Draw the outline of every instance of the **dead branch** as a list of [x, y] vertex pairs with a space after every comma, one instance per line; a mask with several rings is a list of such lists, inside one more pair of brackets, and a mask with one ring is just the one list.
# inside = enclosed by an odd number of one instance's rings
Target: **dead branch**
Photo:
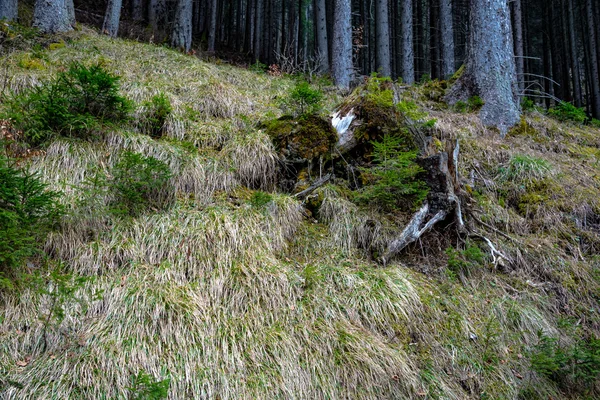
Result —
[[294, 195], [293, 197], [301, 199], [305, 198], [318, 188], [326, 184], [333, 176], [332, 174], [328, 174], [314, 182], [310, 187]]

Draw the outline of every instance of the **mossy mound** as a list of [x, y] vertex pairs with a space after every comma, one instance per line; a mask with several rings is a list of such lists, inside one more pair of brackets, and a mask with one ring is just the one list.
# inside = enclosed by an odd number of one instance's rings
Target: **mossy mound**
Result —
[[295, 119], [289, 116], [285, 116], [277, 119], [266, 122], [263, 125], [267, 133], [272, 139], [277, 151], [282, 158], [292, 161], [308, 161], [322, 157], [327, 158], [329, 153], [337, 141], [337, 134], [329, 121], [316, 114], [308, 114]]
[[375, 75], [366, 80], [365, 84], [358, 87], [346, 100], [339, 109], [342, 115], [346, 115], [351, 112], [357, 117], [353, 126], [356, 143], [355, 149], [360, 149], [365, 154], [369, 154], [372, 149], [369, 142], [381, 140], [386, 135], [405, 138], [407, 146], [407, 151], [416, 149], [414, 140], [407, 130], [404, 115], [401, 110], [394, 102], [393, 82], [388, 78], [380, 78]]

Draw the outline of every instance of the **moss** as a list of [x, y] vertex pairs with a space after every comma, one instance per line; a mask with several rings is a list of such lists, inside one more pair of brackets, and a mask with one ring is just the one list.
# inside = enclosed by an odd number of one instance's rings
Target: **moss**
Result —
[[448, 87], [448, 81], [432, 80], [434, 81], [429, 81], [422, 86], [422, 93], [426, 99], [431, 100], [435, 102], [443, 102], [443, 97], [445, 96], [446, 90]]
[[49, 46], [49, 50], [53, 51], [55, 50], [64, 48], [66, 46], [65, 42], [61, 40], [60, 42], [51, 43]]
[[279, 153], [292, 158], [299, 158], [310, 160], [327, 155], [333, 147], [337, 141], [337, 134], [329, 121], [315, 114], [309, 114], [301, 117], [297, 120], [294, 120], [289, 117], [284, 117], [263, 123], [263, 127], [272, 139]]
[[42, 70], [46, 68], [43, 61], [29, 53], [24, 53], [21, 57], [18, 62], [18, 67], [29, 70]]
[[524, 117], [521, 117], [519, 124], [515, 125], [509, 132], [508, 135], [513, 136], [523, 136], [535, 138], [535, 137], [540, 136], [536, 129], [531, 126]]

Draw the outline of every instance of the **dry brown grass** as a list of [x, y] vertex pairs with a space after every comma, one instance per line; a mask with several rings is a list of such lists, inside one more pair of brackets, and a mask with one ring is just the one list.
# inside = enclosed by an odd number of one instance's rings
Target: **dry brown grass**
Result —
[[[598, 290], [596, 251], [600, 208], [598, 185], [599, 135], [591, 129], [562, 125], [536, 113], [525, 117], [534, 130], [504, 139], [482, 127], [474, 115], [431, 110], [440, 138], [459, 138], [462, 148], [461, 172], [470, 196], [467, 218], [473, 214], [496, 229], [512, 236], [513, 241], [483, 226], [474, 225], [514, 260], [500, 269], [487, 260], [473, 267], [468, 278], [458, 278], [449, 268], [435, 269], [446, 262], [443, 254], [421, 247], [427, 276], [398, 262], [384, 267], [373, 264], [362, 250], [379, 251], [394, 232], [382, 217], [352, 203], [334, 186], [325, 186], [316, 193], [323, 199], [317, 222], [307, 220], [301, 203], [288, 195], [270, 192], [270, 201], [262, 208], [233, 197], [242, 186], [271, 192], [277, 180], [278, 160], [268, 136], [252, 127], [253, 122], [279, 113], [272, 100], [285, 94], [292, 82], [229, 67], [209, 64], [165, 48], [108, 39], [86, 31], [64, 48], [49, 52], [45, 70], [22, 70], [13, 59], [8, 59], [14, 89], [34, 84], [72, 60], [101, 61], [123, 77], [123, 92], [140, 105], [159, 92], [168, 95], [175, 109], [167, 124], [167, 139], [153, 140], [130, 127], [107, 132], [94, 143], [61, 139], [50, 144], [46, 153], [29, 162], [53, 188], [64, 192], [63, 202], [70, 213], [45, 245], [47, 253], [74, 277], [91, 278], [76, 296], [102, 289], [102, 299], [88, 300], [88, 310], [67, 300], [64, 321], [48, 330], [48, 348], [42, 352], [42, 321], [52, 300], [35, 287], [0, 293], [0, 397], [8, 399], [81, 399], [128, 398], [132, 375], [144, 370], [156, 379], [170, 378], [169, 398], [272, 399], [481, 399], [514, 399], [530, 388], [541, 398], [561, 398], [556, 389], [529, 369], [527, 351], [537, 343], [537, 332], [569, 341], [569, 331], [557, 323], [561, 317], [580, 317], [581, 333], [600, 332], [594, 311]], [[106, 212], [108, 194], [89, 195], [81, 185], [96, 172], [108, 173], [123, 149], [162, 159], [172, 170], [177, 199], [172, 208], [123, 221]], [[552, 174], [526, 175], [519, 184], [533, 185], [534, 191], [523, 190], [513, 181], [497, 179], [503, 167], [518, 154], [542, 158], [552, 165]], [[52, 288], [47, 272], [36, 263], [45, 284]], [[466, 245], [457, 239], [453, 244], [460, 250]]]

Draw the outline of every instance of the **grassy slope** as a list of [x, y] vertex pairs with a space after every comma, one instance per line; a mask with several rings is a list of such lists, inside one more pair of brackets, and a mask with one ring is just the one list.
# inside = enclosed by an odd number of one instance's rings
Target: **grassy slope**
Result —
[[[168, 138], [155, 141], [130, 129], [106, 133], [99, 143], [59, 139], [30, 163], [54, 188], [62, 190], [71, 213], [60, 232], [50, 237], [45, 249], [77, 276], [94, 277], [86, 286], [104, 293], [85, 310], [68, 302], [66, 320], [49, 331], [47, 352], [41, 352], [42, 317], [50, 300], [32, 289], [17, 295], [3, 293], [0, 303], [0, 375], [23, 386], [7, 385], [0, 390], [1, 398], [127, 398], [132, 376], [143, 370], [158, 379], [171, 377], [170, 397], [235, 399], [448, 398], [513, 399], [527, 392], [531, 398], [560, 398], [554, 385], [531, 372], [526, 355], [540, 332], [568, 341], [585, 331], [597, 332], [598, 261], [594, 256], [597, 234], [581, 224], [585, 219], [591, 227], [600, 213], [599, 164], [600, 136], [597, 131], [559, 124], [537, 113], [526, 116], [534, 130], [514, 132], [505, 141], [481, 127], [474, 115], [452, 113], [426, 100], [418, 89], [406, 92], [438, 119], [437, 128], [441, 136], [460, 137], [463, 151], [462, 176], [472, 177], [472, 206], [481, 220], [513, 236], [514, 241], [479, 226], [514, 262], [496, 268], [488, 260], [466, 272], [448, 273], [443, 250], [449, 245], [465, 246], [431, 234], [409, 259], [382, 268], [373, 264], [356, 249], [364, 213], [326, 187], [322, 223], [304, 217], [301, 204], [281, 193], [264, 209], [249, 205], [247, 184], [270, 190], [278, 164], [269, 138], [252, 127], [256, 121], [280, 115], [276, 98], [285, 96], [293, 82], [223, 65], [205, 63], [162, 47], [108, 39], [89, 32], [73, 34], [65, 47], [38, 53], [40, 61], [30, 65], [31, 53], [17, 52], [1, 60], [13, 90], [35, 83], [73, 61], [100, 61], [123, 77], [123, 92], [139, 104], [160, 91], [168, 95], [176, 109], [168, 125]], [[124, 223], [102, 212], [105, 199], [82, 204], [81, 182], [97, 169], [109, 170], [121, 149], [130, 149], [165, 160], [175, 173], [178, 201], [172, 209]], [[520, 169], [503, 181], [500, 166], [508, 167], [517, 154], [529, 154], [547, 160], [552, 170]], [[536, 196], [524, 197], [523, 187], [533, 178]], [[191, 142], [200, 150], [189, 151]]]

